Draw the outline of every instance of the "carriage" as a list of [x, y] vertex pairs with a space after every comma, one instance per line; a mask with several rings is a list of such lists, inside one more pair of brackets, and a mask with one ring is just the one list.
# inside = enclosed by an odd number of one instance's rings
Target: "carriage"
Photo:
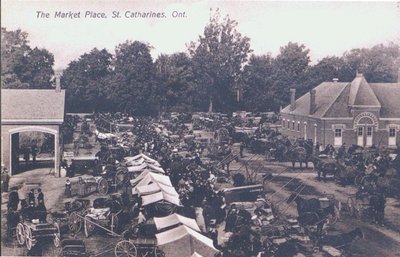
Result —
[[90, 194], [94, 192], [98, 192], [102, 195], [106, 195], [109, 191], [110, 185], [111, 180], [106, 178], [102, 176], [88, 176], [83, 178], [82, 179], [80, 186], [84, 187], [83, 188], [80, 194], [81, 196], [85, 196]]
[[157, 242], [155, 234], [157, 233], [157, 228], [153, 222], [147, 222], [145, 223], [141, 223], [124, 232], [122, 235], [124, 239], [118, 242], [115, 247], [114, 252], [116, 257], [130, 256], [135, 257], [139, 256], [160, 257], [165, 255], [157, 247]]
[[116, 232], [119, 227], [119, 217], [123, 210], [123, 205], [121, 200], [116, 198], [112, 199], [108, 198], [96, 198], [93, 203], [93, 207], [88, 209], [84, 214], [86, 216], [77, 216], [83, 220], [84, 226], [84, 232], [86, 237], [88, 237], [94, 232], [97, 227], [108, 232], [112, 235], [117, 235]]
[[59, 257], [85, 257], [89, 256], [86, 250], [85, 244], [84, 244], [83, 240], [71, 239], [65, 239], [61, 241], [61, 248], [60, 250]]
[[[379, 196], [372, 194], [353, 194], [348, 197], [347, 203], [348, 207], [348, 209], [350, 214], [358, 219], [365, 220], [372, 220], [376, 218], [379, 212], [379, 202], [376, 202], [383, 199], [379, 199]], [[384, 207], [384, 198], [383, 200], [383, 209]]]
[[77, 216], [84, 216], [90, 203], [89, 199], [78, 198], [71, 202], [65, 202], [65, 210], [61, 211], [51, 212], [51, 218], [52, 222], [57, 223], [61, 230], [66, 226], [68, 226], [69, 232], [76, 233], [80, 231], [82, 226], [82, 220]]
[[39, 222], [39, 219], [33, 219], [31, 220], [24, 220], [21, 222], [19, 222], [16, 228], [16, 235], [18, 244], [22, 246], [25, 244], [27, 249], [31, 250], [34, 245], [40, 241], [42, 242], [46, 242], [49, 240], [53, 240], [54, 247], [60, 247], [60, 229], [57, 223]]

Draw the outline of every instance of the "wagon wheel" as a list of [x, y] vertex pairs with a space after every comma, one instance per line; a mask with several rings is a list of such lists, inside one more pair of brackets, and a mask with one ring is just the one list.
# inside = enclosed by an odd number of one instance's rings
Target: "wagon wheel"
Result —
[[19, 245], [23, 245], [25, 243], [25, 239], [26, 235], [24, 225], [22, 223], [18, 223], [17, 227], [16, 228], [16, 233], [17, 241]]
[[115, 183], [117, 187], [121, 186], [121, 184], [122, 186], [125, 179], [125, 170], [123, 169], [118, 169], [115, 175]]
[[100, 178], [99, 182], [98, 180], [97, 190], [100, 194], [105, 195], [108, 193], [109, 185], [108, 186], [108, 181], [104, 178]]
[[137, 257], [137, 253], [138, 254], [136, 246], [131, 242], [127, 240], [123, 240], [123, 241], [118, 242], [115, 247], [115, 257]]
[[73, 212], [71, 212], [68, 219], [68, 226], [70, 231], [74, 233], [78, 233], [81, 230], [82, 226], [82, 221], [80, 217], [79, 217], [77, 212], [75, 211]]
[[111, 214], [110, 221], [110, 227], [112, 232], [116, 232], [116, 231], [118, 228], [119, 223], [119, 219], [117, 215], [115, 214]]
[[165, 257], [165, 255], [163, 251], [159, 250], [157, 246], [155, 246], [154, 249], [154, 256], [157, 257]]
[[31, 250], [31, 249], [33, 245], [33, 241], [31, 228], [27, 227], [25, 231], [26, 241], [25, 241], [27, 249], [30, 250]]
[[91, 233], [95, 230], [95, 225], [91, 224], [93, 223], [88, 222], [89, 219], [90, 221], [94, 222], [93, 219], [89, 218], [86, 218], [85, 216], [84, 222], [84, 226], [85, 236], [88, 237], [92, 234]]
[[54, 223], [54, 225], [56, 229], [56, 234], [55, 232], [53, 242], [54, 246], [58, 248], [60, 245], [61, 237], [60, 232], [60, 228], [58, 223]]
[[364, 179], [364, 174], [359, 174], [355, 177], [354, 182], [354, 183], [357, 187], [358, 186], [362, 185], [363, 177]]

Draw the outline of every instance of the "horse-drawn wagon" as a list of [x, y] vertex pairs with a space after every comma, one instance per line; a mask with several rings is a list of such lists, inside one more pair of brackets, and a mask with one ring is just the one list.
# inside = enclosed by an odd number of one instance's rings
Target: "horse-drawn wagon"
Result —
[[17, 241], [20, 246], [25, 244], [27, 249], [31, 250], [34, 245], [40, 241], [47, 242], [49, 239], [52, 240], [55, 247], [60, 247], [60, 231], [59, 227], [57, 223], [49, 223], [46, 221], [39, 222], [39, 219], [23, 219], [16, 227], [16, 235]]
[[53, 212], [51, 214], [51, 219], [53, 223], [57, 223], [61, 230], [66, 226], [68, 226], [69, 231], [73, 233], [79, 232], [82, 226], [82, 221], [78, 217], [78, 215], [84, 216], [90, 203], [89, 199], [78, 198], [70, 202], [65, 202], [65, 210], [61, 211]]
[[347, 202], [349, 213], [359, 219], [363, 220], [367, 220], [379, 222], [382, 222], [384, 217], [385, 197], [380, 194], [376, 194], [363, 193], [359, 194], [353, 194], [349, 196]]
[[139, 256], [160, 257], [165, 256], [157, 247], [157, 240], [155, 234], [157, 233], [157, 229], [154, 223], [146, 222], [148, 223], [141, 223], [126, 231], [122, 235], [124, 239], [118, 242], [115, 247], [114, 252], [116, 257], [121, 257], [130, 256], [135, 257]]

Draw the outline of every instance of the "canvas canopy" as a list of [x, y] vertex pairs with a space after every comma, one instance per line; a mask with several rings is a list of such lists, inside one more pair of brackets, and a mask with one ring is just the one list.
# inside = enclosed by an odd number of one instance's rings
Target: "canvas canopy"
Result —
[[126, 163], [129, 164], [135, 165], [139, 165], [143, 163], [144, 162], [158, 166], [160, 166], [160, 164], [155, 160], [143, 154], [138, 154], [138, 155], [127, 157], [124, 158]]
[[146, 163], [144, 163], [138, 166], [131, 166], [127, 167], [128, 171], [131, 172], [139, 172], [147, 170], [150, 170], [159, 173], [165, 173], [165, 171], [160, 167], [158, 167], [154, 165]]
[[200, 229], [195, 220], [190, 218], [185, 217], [178, 214], [174, 214], [164, 217], [154, 217], [154, 221], [157, 228], [157, 230], [162, 230], [160, 229], [166, 228], [179, 224], [184, 225], [192, 229], [200, 232]]
[[213, 247], [213, 242], [210, 238], [206, 237], [192, 229], [184, 225], [180, 226], [161, 233], [156, 234], [158, 246], [164, 253], [166, 257], [187, 256], [191, 256], [196, 253], [204, 257], [214, 257], [218, 250]]
[[173, 204], [177, 206], [181, 206], [180, 199], [179, 201], [179, 196], [175, 196], [167, 194], [161, 191], [157, 193], [146, 195], [141, 196], [142, 200], [142, 205], [145, 206], [149, 205], [150, 204], [162, 201], [165, 201]]
[[131, 185], [136, 187], [137, 186], [149, 185], [151, 183], [155, 183], [155, 182], [172, 187], [172, 185], [169, 177], [164, 175], [151, 172], [147, 172], [147, 174], [143, 176], [139, 175], [137, 178], [130, 180]]
[[153, 194], [159, 192], [163, 192], [171, 195], [172, 196], [179, 196], [174, 187], [167, 186], [160, 183], [150, 183], [152, 184], [137, 187], [133, 188], [132, 193], [133, 195], [137, 194], [144, 195]]

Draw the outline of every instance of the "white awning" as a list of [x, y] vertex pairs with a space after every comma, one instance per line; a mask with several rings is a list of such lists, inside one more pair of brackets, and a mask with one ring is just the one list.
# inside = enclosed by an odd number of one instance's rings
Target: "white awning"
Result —
[[132, 189], [132, 193], [133, 195], [138, 194], [142, 195], [153, 194], [159, 192], [163, 192], [171, 195], [172, 196], [178, 196], [179, 198], [179, 194], [176, 191], [174, 187], [172, 187], [158, 183], [150, 183], [152, 184], [136, 187]]
[[130, 180], [131, 185], [134, 186], [140, 186], [147, 185], [153, 182], [154, 183], [155, 182], [163, 184], [172, 187], [172, 184], [170, 180], [169, 176], [163, 175], [148, 171], [144, 176], [139, 175], [137, 178]]
[[161, 201], [166, 201], [173, 204], [177, 206], [181, 206], [181, 204], [178, 196], [172, 196], [163, 192], [158, 192], [158, 193], [147, 195], [142, 196], [142, 205], [144, 206]]
[[185, 225], [190, 228], [199, 232], [200, 232], [200, 229], [198, 225], [194, 219], [189, 218], [182, 216], [178, 214], [173, 214], [166, 217], [154, 217], [154, 221], [158, 231], [164, 228], [167, 228], [174, 225], [179, 224]]

